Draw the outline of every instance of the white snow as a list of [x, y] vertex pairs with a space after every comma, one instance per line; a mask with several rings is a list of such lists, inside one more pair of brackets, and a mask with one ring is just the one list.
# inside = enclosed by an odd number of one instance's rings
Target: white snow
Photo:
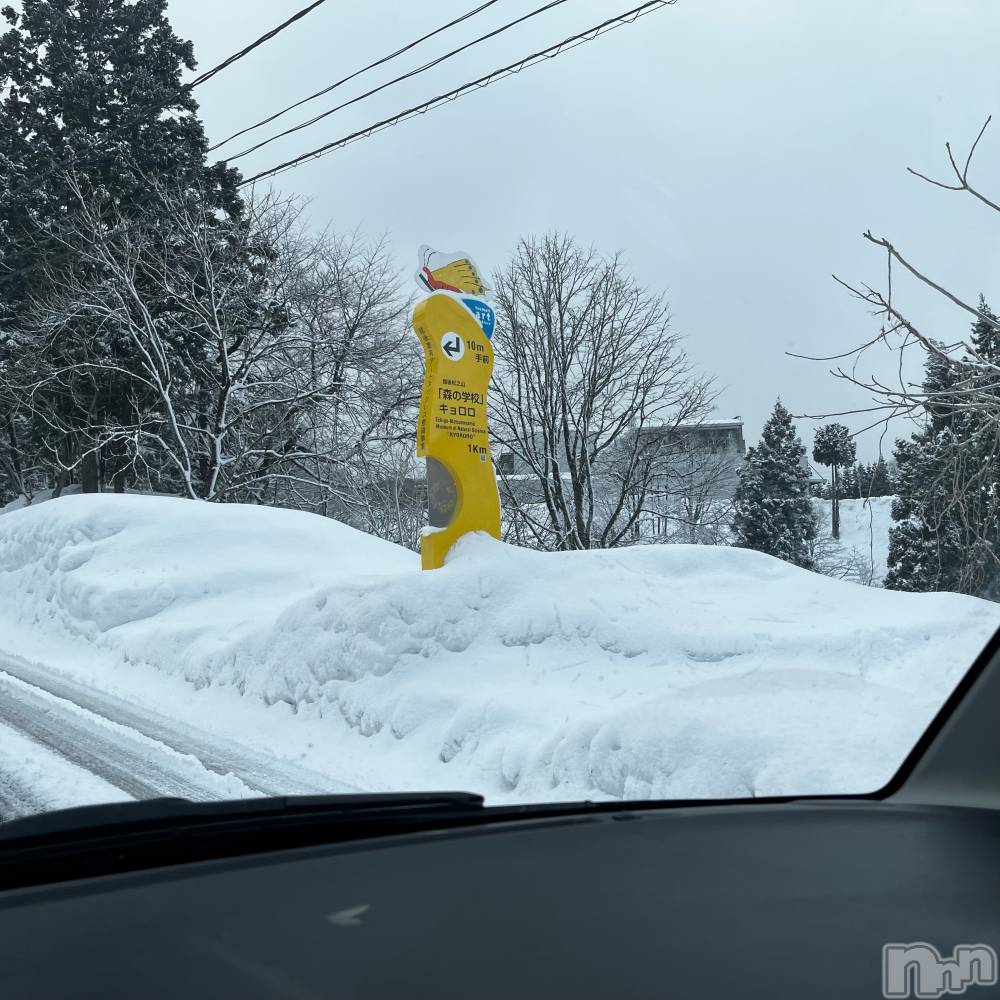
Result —
[[545, 554], [516, 549], [482, 536], [464, 538], [444, 569], [421, 574], [417, 555], [318, 516], [288, 511], [137, 496], [63, 497], [0, 517], [0, 649], [48, 665], [192, 723], [254, 743], [369, 790], [461, 788], [484, 793], [490, 801], [628, 797], [703, 797], [869, 791], [885, 782], [1000, 621], [1000, 606], [956, 594], [914, 595], [875, 590], [810, 573], [750, 551], [702, 546], [645, 546], [601, 552]]
[[836, 548], [840, 564], [848, 579], [875, 586], [881, 586], [886, 575], [889, 541], [889, 531], [892, 526], [891, 507], [894, 497], [879, 497], [867, 499], [845, 499], [840, 501], [840, 541], [835, 543], [832, 539], [831, 504], [828, 500], [816, 500], [820, 531]]
[[0, 725], [0, 820], [8, 818], [4, 814], [3, 802], [11, 799], [18, 808], [16, 813], [45, 811], [57, 808], [67, 808], [99, 802], [123, 801], [131, 797], [109, 783], [72, 764], [57, 754], [5, 725]]

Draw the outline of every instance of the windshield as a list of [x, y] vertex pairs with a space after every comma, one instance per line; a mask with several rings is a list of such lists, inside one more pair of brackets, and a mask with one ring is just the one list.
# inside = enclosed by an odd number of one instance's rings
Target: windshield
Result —
[[986, 3], [937, 7], [923, 3], [566, 2], [313, 4], [241, 1], [236, 21], [197, 0], [124, 4], [28, 0], [4, 8], [0, 28], [0, 821], [80, 805], [170, 796], [202, 801], [310, 794], [466, 790], [491, 804], [869, 793], [885, 785], [1000, 623], [1000, 334], [997, 241], [1000, 88], [994, 64], [1000, 9]]

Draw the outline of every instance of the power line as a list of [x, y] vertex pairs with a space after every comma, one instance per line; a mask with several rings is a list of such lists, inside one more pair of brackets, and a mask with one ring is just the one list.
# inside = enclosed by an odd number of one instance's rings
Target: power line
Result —
[[233, 155], [227, 162], [231, 162], [250, 154], [273, 142], [311, 126], [345, 108], [351, 106], [400, 82], [415, 77], [463, 52], [566, 2], [566, 0], [551, 0], [544, 5], [433, 60], [312, 118], [255, 144]]
[[468, 83], [358, 131], [258, 173], [242, 181], [239, 186], [245, 186], [294, 168], [311, 159], [317, 159], [335, 150], [399, 124], [406, 120], [458, 99], [471, 91], [483, 88], [541, 62], [555, 57], [616, 28], [632, 23], [639, 18], [660, 8], [674, 4], [677, 0], [650, 0], [642, 5], [544, 49]]
[[311, 126], [342, 109], [355, 104], [396, 84], [419, 75], [428, 70], [479, 44], [566, 2], [566, 0], [552, 0], [548, 3], [429, 62], [312, 118], [255, 144], [228, 158], [227, 163], [248, 155], [273, 142]]
[[[306, 16], [327, 0], [316, 0], [314, 2], [260, 37], [252, 43], [189, 83], [182, 86], [179, 93], [174, 95], [166, 102], [152, 108], [133, 124], [140, 124], [144, 121], [153, 121], [164, 111], [170, 108], [179, 97], [217, 75], [252, 51], [274, 38], [292, 24]], [[55, 162], [47, 169], [5, 193], [8, 198], [17, 197], [25, 191], [36, 187], [59, 171], [80, 163], [75, 157], [72, 161]], [[84, 163], [95, 160], [98, 155], [92, 154], [83, 158]]]
[[[646, 3], [502, 68], [495, 70], [480, 78], [382, 121], [241, 181], [238, 187], [243, 187], [294, 168], [307, 160], [321, 157], [332, 151], [391, 127], [417, 115], [425, 113], [475, 90], [484, 88], [491, 84], [558, 55], [619, 27], [633, 23], [639, 18], [663, 7], [675, 4], [678, 0], [649, 0]], [[31, 272], [34, 268], [16, 268], [0, 273], [0, 286], [23, 274]], [[132, 228], [139, 223], [133, 222], [112, 228], [106, 235]], [[56, 172], [54, 167], [43, 176]], [[37, 184], [38, 177], [32, 182]]]
[[246, 134], [251, 131], [269, 124], [293, 110], [334, 90], [369, 71], [391, 61], [433, 37], [471, 18], [500, 1], [488, 0], [478, 7], [441, 26], [387, 55], [375, 61], [319, 91], [306, 97], [258, 122], [236, 132], [209, 148], [209, 152], [213, 152], [229, 142]]
[[192, 89], [204, 83], [276, 36], [293, 24], [304, 17], [323, 4], [327, 0], [315, 0], [310, 5], [294, 14], [285, 21], [269, 31], [244, 48], [229, 57], [217, 66], [202, 74], [193, 81], [186, 85], [186, 89]]

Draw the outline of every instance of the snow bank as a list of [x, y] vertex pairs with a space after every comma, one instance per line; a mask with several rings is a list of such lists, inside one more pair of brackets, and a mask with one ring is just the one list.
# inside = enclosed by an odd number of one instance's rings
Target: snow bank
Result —
[[956, 595], [918, 595], [876, 591], [803, 571], [754, 552], [701, 546], [647, 546], [603, 552], [543, 554], [508, 547], [483, 536], [464, 539], [444, 570], [420, 574], [416, 555], [318, 516], [278, 510], [133, 496], [64, 497], [0, 518], [0, 649], [31, 655], [30, 642], [87, 653], [92, 679], [111, 688], [140, 684], [154, 669], [202, 688], [201, 700], [226, 690], [269, 710], [268, 741], [276, 753], [300, 751], [303, 726], [324, 734], [307, 761], [375, 788], [449, 788], [479, 790], [492, 800], [603, 797], [696, 797], [863, 791], [882, 785], [1000, 621], [1000, 606]]

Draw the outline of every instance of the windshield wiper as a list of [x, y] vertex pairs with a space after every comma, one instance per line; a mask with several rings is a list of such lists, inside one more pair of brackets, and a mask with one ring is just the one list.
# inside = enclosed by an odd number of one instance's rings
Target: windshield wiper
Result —
[[229, 820], [262, 822], [305, 816], [355, 816], [373, 811], [405, 814], [424, 810], [482, 809], [484, 802], [483, 796], [465, 792], [420, 792], [408, 793], [320, 795], [198, 802], [180, 798], [168, 798], [104, 803], [47, 812], [16, 819], [0, 824], [0, 851], [12, 841], [38, 841], [52, 837], [62, 839], [69, 835], [98, 836], [127, 827], [209, 824]]
[[0, 890], [214, 858], [234, 856], [473, 823], [485, 810], [482, 796], [464, 792], [435, 792], [431, 793], [363, 794], [282, 797], [214, 802], [196, 802], [175, 798], [101, 804], [30, 816], [0, 824]]

